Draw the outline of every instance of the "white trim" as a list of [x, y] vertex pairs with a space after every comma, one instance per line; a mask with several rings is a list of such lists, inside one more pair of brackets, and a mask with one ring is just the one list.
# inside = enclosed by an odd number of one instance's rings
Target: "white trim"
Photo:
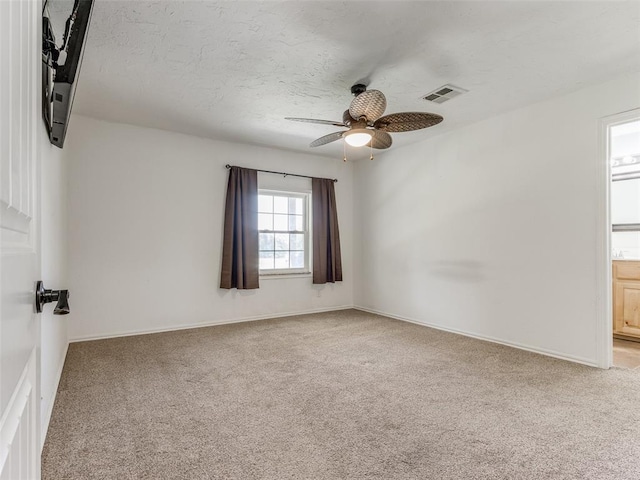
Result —
[[308, 272], [294, 273], [261, 273], [259, 276], [260, 281], [264, 280], [281, 279], [307, 278], [312, 278], [312, 273], [307, 271]]
[[594, 367], [599, 367], [598, 363], [592, 359], [570, 355], [552, 350], [532, 346], [466, 331], [447, 327], [370, 308], [356, 305], [344, 305], [340, 306], [303, 310], [303, 311], [271, 314], [247, 317], [236, 319], [228, 319], [202, 323], [153, 329], [135, 330], [103, 335], [93, 335], [71, 338], [68, 343], [73, 343], [130, 336], [168, 332], [247, 322], [283, 318], [293, 316], [353, 309], [423, 326], [480, 340], [498, 344], [555, 358]]
[[53, 394], [44, 417], [41, 420], [40, 454], [41, 453], [45, 443], [48, 430], [52, 415], [53, 409], [57, 395], [58, 390], [68, 351], [69, 346], [69, 342], [67, 342], [56, 376], [55, 387], [53, 390]]
[[351, 305], [341, 305], [343, 306], [326, 307], [295, 312], [277, 313], [232, 319], [226, 319], [209, 322], [152, 329], [136, 330], [127, 331], [103, 335], [91, 335], [72, 338], [68, 341], [71, 343], [121, 337], [158, 333], [208, 327], [213, 326], [255, 321], [262, 320], [275, 319], [293, 316], [350, 309], [355, 308]]
[[40, 456], [37, 452], [38, 438], [38, 416], [39, 404], [37, 400], [37, 347], [34, 347], [0, 420], [0, 476], [8, 479], [6, 468], [10, 468], [12, 472], [17, 473], [20, 478], [31, 479], [40, 478], [39, 470]]
[[461, 335], [467, 337], [507, 346], [559, 359], [596, 367], [597, 365], [595, 361], [591, 359], [569, 355], [551, 350], [531, 346], [483, 335], [452, 328], [445, 327], [420, 320], [410, 318], [396, 315], [361, 306], [353, 306], [354, 309], [387, 317], [439, 330]]
[[597, 290], [596, 303], [596, 344], [597, 366], [604, 369], [612, 367], [613, 353], [612, 276], [610, 198], [611, 170], [609, 159], [609, 129], [615, 125], [639, 119], [640, 115], [640, 109], [634, 109], [629, 111], [601, 118], [599, 122], [599, 146], [596, 167], [598, 176], [597, 183], [596, 220], [596, 286]]

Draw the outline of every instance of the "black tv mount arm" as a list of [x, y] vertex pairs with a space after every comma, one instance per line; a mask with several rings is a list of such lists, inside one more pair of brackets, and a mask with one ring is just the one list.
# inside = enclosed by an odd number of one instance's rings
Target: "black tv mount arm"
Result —
[[50, 55], [51, 61], [51, 66], [55, 68], [59, 57], [59, 51], [55, 42], [55, 38], [51, 24], [50, 20], [47, 16], [43, 16], [43, 20], [42, 27], [43, 25], [42, 47], [43, 57], [48, 58]]
[[77, 14], [79, 0], [75, 0], [73, 10], [65, 22], [65, 27], [62, 39], [62, 46], [58, 48], [50, 19], [47, 13], [47, 8], [48, 0], [46, 0], [43, 9], [43, 42], [42, 49], [44, 58], [50, 55], [51, 61], [51, 66], [55, 69], [58, 65], [58, 60], [61, 52], [65, 51], [70, 37], [72, 26]]

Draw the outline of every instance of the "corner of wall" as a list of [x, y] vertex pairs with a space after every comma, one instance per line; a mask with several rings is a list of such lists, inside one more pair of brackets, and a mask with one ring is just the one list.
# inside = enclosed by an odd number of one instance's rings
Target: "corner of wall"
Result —
[[[67, 234], [68, 228], [67, 209], [67, 152], [51, 145], [43, 126], [40, 141], [40, 162], [41, 168], [39, 208], [41, 253], [40, 260], [41, 278], [47, 288], [62, 289], [68, 287], [68, 255]], [[51, 417], [69, 343], [68, 332], [68, 318], [59, 316], [53, 316], [51, 307], [47, 307], [41, 315], [40, 342], [40, 419], [41, 439], [40, 450], [44, 445], [46, 435]]]

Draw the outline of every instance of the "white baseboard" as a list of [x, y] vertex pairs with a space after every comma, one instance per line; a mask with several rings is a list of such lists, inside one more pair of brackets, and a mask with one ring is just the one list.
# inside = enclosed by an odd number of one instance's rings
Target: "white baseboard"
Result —
[[497, 338], [442, 326], [423, 321], [396, 315], [361, 306], [353, 306], [354, 309], [383, 316], [443, 331], [481, 340], [503, 345], [559, 359], [594, 367], [598, 367], [597, 360], [590, 359], [569, 355], [563, 353], [522, 344], [516, 342], [512, 342]]
[[327, 307], [294, 312], [278, 313], [232, 319], [227, 319], [201, 323], [158, 328], [135, 330], [117, 332], [106, 334], [75, 337], [70, 339], [70, 343], [105, 339], [166, 332], [230, 324], [280, 318], [301, 315], [350, 309], [355, 308], [351, 305], [345, 305], [341, 306]]
[[69, 342], [67, 342], [62, 357], [62, 361], [61, 361], [56, 374], [55, 388], [53, 390], [53, 394], [44, 417], [41, 420], [41, 437], [40, 452], [42, 452], [45, 442], [56, 398], [58, 389], [62, 374], [69, 346]]
[[[292, 316], [350, 309], [355, 309], [374, 314], [385, 316], [390, 318], [460, 335], [507, 346], [563, 360], [594, 367], [598, 367], [598, 361], [591, 359], [574, 356], [555, 351], [509, 341], [498, 338], [446, 327], [419, 320], [401, 316], [378, 310], [356, 305], [343, 305], [341, 306], [329, 307], [293, 312], [270, 314], [232, 319], [228, 319], [202, 323], [167, 327], [116, 332], [108, 334], [77, 337], [70, 339], [70, 343], [139, 335], [158, 333], [230, 324], [288, 317]], [[60, 374], [63, 370], [61, 365]]]

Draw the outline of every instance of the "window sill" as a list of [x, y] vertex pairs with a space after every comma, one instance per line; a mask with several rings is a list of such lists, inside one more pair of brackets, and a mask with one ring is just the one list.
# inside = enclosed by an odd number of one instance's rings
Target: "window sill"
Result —
[[312, 276], [312, 272], [303, 272], [299, 273], [280, 273], [282, 274], [274, 273], [269, 274], [265, 273], [261, 273], [259, 277], [261, 281], [262, 280], [282, 279], [301, 278], [308, 278]]

